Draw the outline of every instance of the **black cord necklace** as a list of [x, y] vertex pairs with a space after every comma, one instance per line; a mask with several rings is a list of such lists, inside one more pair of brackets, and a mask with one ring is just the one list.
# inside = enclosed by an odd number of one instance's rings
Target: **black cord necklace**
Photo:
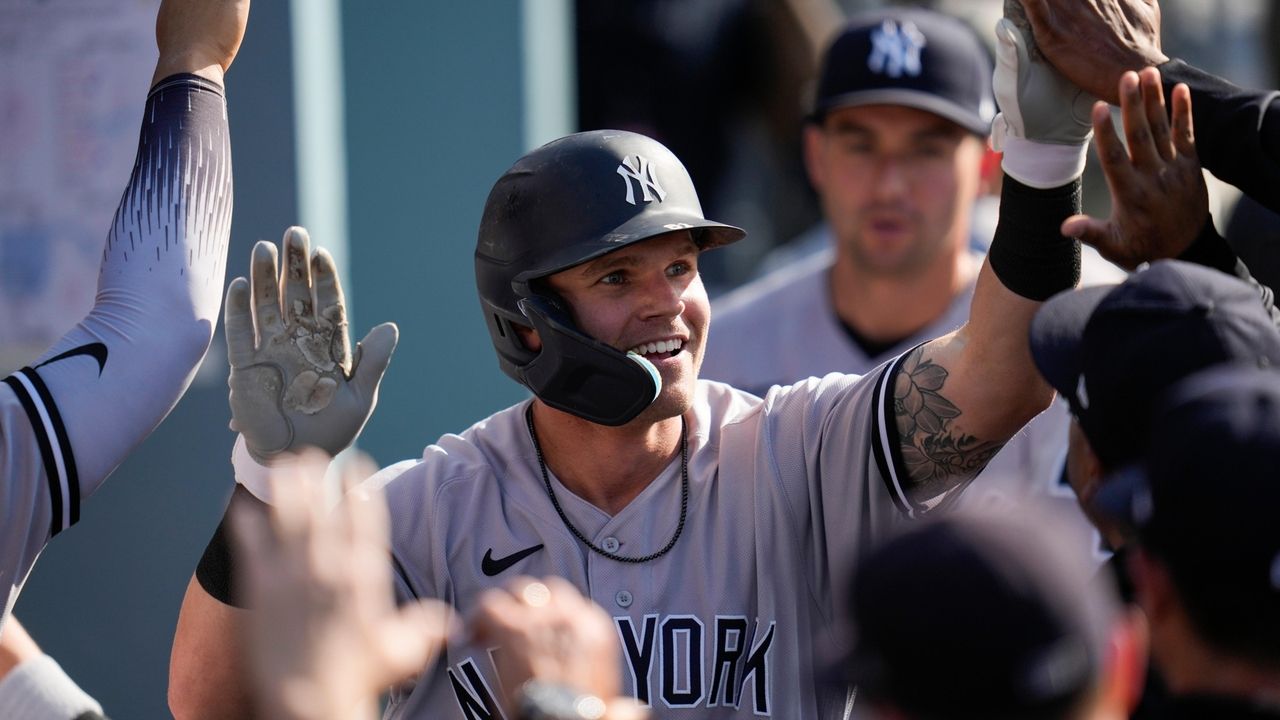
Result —
[[668, 543], [659, 551], [640, 557], [630, 557], [611, 553], [595, 545], [580, 531], [574, 526], [561, 507], [553, 490], [538, 438], [534, 428], [531, 403], [526, 412], [526, 423], [535, 451], [547, 493], [560, 518], [569, 531], [595, 553], [618, 562], [639, 564], [661, 557], [672, 549], [681, 535], [686, 522], [689, 493], [689, 484], [687, 466], [687, 429], [685, 421], [682, 416], [681, 451], [681, 472], [682, 476], [680, 517], [676, 530]]

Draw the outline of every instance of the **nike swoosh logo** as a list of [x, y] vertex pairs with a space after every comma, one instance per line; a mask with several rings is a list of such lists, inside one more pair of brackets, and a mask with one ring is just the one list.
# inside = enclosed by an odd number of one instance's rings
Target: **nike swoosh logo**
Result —
[[104, 370], [108, 355], [108, 349], [104, 343], [96, 342], [79, 346], [53, 357], [35, 367], [41, 367], [57, 361], [62, 360], [79, 355], [87, 355], [95, 359], [99, 365], [99, 377]]
[[493, 577], [503, 572], [525, 558], [542, 549], [545, 545], [540, 544], [521, 550], [501, 558], [492, 558], [492, 548], [488, 549], [481, 563], [482, 572], [487, 576]]

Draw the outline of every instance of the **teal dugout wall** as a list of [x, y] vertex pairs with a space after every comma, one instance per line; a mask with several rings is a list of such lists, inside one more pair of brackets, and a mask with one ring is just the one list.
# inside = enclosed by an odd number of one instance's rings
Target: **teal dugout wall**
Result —
[[482, 207], [492, 182], [529, 147], [570, 131], [567, 68], [572, 52], [567, 0], [483, 0], [475, 3], [397, 2], [395, 12], [372, 12], [368, 3], [344, 3], [342, 21], [345, 42], [350, 272], [356, 292], [355, 333], [361, 335], [378, 322], [392, 319], [400, 325], [401, 341], [381, 391], [378, 408], [360, 443], [383, 464], [420, 455], [424, 445], [447, 432], [457, 432], [523, 396], [522, 389], [499, 372], [474, 291], [473, 252]]
[[[490, 183], [530, 145], [569, 131], [568, 17], [566, 0], [483, 0], [474, 3], [295, 0], [292, 29], [289, 3], [259, 0], [253, 4], [248, 35], [228, 81], [237, 193], [229, 276], [245, 273], [249, 249], [258, 238], [276, 241], [289, 223], [310, 224], [314, 239], [344, 257], [357, 338], [379, 321], [395, 320], [403, 336], [361, 444], [383, 463], [414, 456], [443, 432], [456, 431], [523, 396], [522, 390], [498, 371], [474, 296], [471, 255], [481, 208]], [[45, 550], [17, 605], [17, 614], [40, 643], [116, 718], [164, 718], [170, 643], [185, 585], [231, 491], [224, 349], [217, 339], [201, 377], [172, 414], [84, 507], [82, 522]]]

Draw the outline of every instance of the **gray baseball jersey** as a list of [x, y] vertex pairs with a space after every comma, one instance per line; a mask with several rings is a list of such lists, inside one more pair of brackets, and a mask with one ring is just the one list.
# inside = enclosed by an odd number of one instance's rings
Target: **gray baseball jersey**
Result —
[[220, 305], [232, 208], [231, 160], [225, 101], [220, 86], [194, 76], [170, 76], [153, 88], [146, 102], [136, 163], [106, 239], [95, 304], [91, 312], [30, 367], [24, 368], [0, 382], [0, 491], [0, 588], [7, 590], [6, 617], [39, 552], [50, 538], [78, 521], [80, 505], [168, 413], [189, 384], [211, 338]]
[[[387, 489], [398, 592], [403, 598], [440, 597], [465, 612], [485, 589], [500, 587], [517, 575], [565, 577], [612, 615], [624, 650], [624, 690], [652, 706], [656, 717], [719, 718], [841, 718], [845, 713], [846, 692], [815, 681], [815, 643], [830, 637], [842, 613], [847, 575], [858, 554], [904, 519], [926, 508], [909, 503], [896, 481], [902, 467], [895, 448], [884, 440], [893, 413], [891, 363], [863, 377], [835, 374], [772, 390], [762, 399], [718, 383], [699, 381], [693, 408], [687, 414], [690, 495], [685, 529], [670, 553], [641, 564], [619, 563], [594, 553], [572, 536], [550, 502], [525, 422], [526, 401], [427, 448], [422, 459], [391, 466], [369, 480]], [[680, 517], [681, 473], [679, 457], [625, 509], [612, 516], [570, 493], [553, 477], [552, 487], [571, 523], [606, 551], [642, 557], [663, 547], [674, 534]], [[499, 718], [499, 684], [490, 655], [502, 649], [451, 644], [445, 656], [414, 685], [394, 692], [387, 718]]]
[[[972, 284], [956, 296], [940, 317], [880, 357], [868, 357], [848, 335], [832, 307], [829, 270], [835, 258], [831, 248], [776, 271], [721, 298], [713, 307], [713, 319], [701, 376], [761, 394], [774, 384], [788, 384], [807, 377], [819, 377], [831, 372], [862, 373], [916, 345], [958, 329], [967, 319], [974, 289]], [[966, 491], [960, 505], [993, 509], [1009, 507], [1030, 497], [1050, 502], [1054, 508], [1079, 517], [1074, 524], [1083, 549], [1090, 551], [1099, 546], [1092, 527], [1079, 511], [1072, 491], [1062, 480], [1069, 415], [1065, 405], [1059, 402], [1030, 422], [1001, 451]]]

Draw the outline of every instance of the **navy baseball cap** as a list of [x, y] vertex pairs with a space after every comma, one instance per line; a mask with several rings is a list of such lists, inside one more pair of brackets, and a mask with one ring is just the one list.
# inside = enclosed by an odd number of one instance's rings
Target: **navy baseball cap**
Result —
[[850, 595], [853, 647], [846, 662], [846, 679], [859, 687], [859, 701], [890, 705], [910, 717], [996, 720], [1058, 717], [1081, 701], [1098, 683], [1118, 605], [1109, 575], [1095, 575], [1093, 562], [1062, 539], [1072, 533], [1057, 518], [1033, 506], [1017, 517], [954, 514], [919, 525], [873, 550], [855, 569]]
[[891, 7], [854, 16], [826, 51], [810, 120], [820, 124], [828, 112], [837, 108], [876, 104], [901, 105], [931, 112], [954, 122], [976, 134], [987, 136], [996, 110], [992, 89], [993, 62], [988, 48], [969, 25], [956, 18], [923, 8]]
[[1164, 392], [1176, 382], [1204, 368], [1226, 363], [1255, 367], [1280, 366], [1280, 335], [1255, 289], [1220, 271], [1180, 261], [1159, 260], [1115, 286], [1098, 286], [1061, 293], [1044, 304], [1035, 315], [1030, 330], [1031, 354], [1042, 376], [1065, 398], [1092, 448], [1105, 468], [1115, 470], [1139, 458], [1148, 446], [1150, 410]]
[[1111, 476], [1096, 498], [1098, 509], [1134, 529], [1141, 545], [1166, 563], [1193, 620], [1211, 628], [1215, 639], [1245, 646], [1262, 640], [1273, 648], [1280, 648], [1280, 523], [1275, 519], [1280, 502], [1280, 376], [1276, 370], [1238, 367], [1211, 368], [1173, 386], [1151, 416], [1152, 442], [1142, 461]]

